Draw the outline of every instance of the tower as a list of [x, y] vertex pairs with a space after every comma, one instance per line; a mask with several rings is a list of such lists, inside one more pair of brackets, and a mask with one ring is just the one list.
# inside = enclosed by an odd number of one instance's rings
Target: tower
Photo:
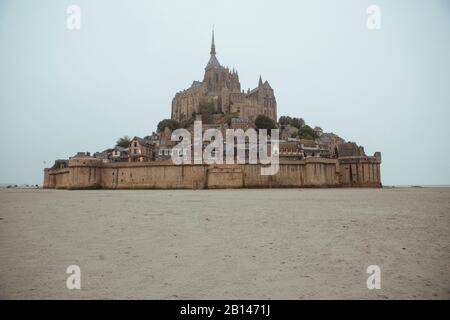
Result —
[[224, 80], [222, 74], [226, 71], [220, 64], [216, 56], [215, 38], [214, 29], [212, 32], [212, 40], [211, 45], [210, 58], [208, 63], [205, 69], [204, 83], [206, 84], [207, 90], [210, 95], [216, 95], [220, 92], [223, 87], [222, 81]]
[[210, 59], [206, 67], [206, 70], [211, 67], [221, 67], [221, 66], [216, 56], [215, 38], [214, 31], [213, 29], [212, 34], [212, 39], [210, 55]]
[[252, 119], [261, 114], [267, 115], [276, 121], [276, 102], [273, 90], [267, 81], [264, 81], [260, 75], [257, 87], [247, 92], [241, 91], [241, 86], [238, 73], [235, 69], [230, 69], [221, 65], [217, 57], [215, 38], [215, 32], [213, 28], [211, 36], [210, 56], [207, 64], [205, 67], [203, 81], [194, 81], [188, 89], [178, 92], [175, 96], [172, 102], [172, 119], [179, 121], [189, 120], [194, 114], [199, 112], [200, 106], [207, 104], [212, 105], [216, 113], [238, 113], [239, 117]]

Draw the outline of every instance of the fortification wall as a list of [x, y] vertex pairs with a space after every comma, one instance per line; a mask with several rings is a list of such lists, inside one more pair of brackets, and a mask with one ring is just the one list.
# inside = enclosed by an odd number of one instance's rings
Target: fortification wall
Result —
[[148, 162], [144, 163], [124, 163], [106, 164], [102, 169], [102, 174], [101, 187], [111, 189], [202, 189], [206, 187], [206, 171], [207, 167], [202, 165], [185, 165], [181, 166], [165, 163], [155, 163]]
[[244, 186], [248, 188], [260, 188], [305, 187], [335, 187], [339, 186], [339, 177], [337, 173], [339, 165], [337, 160], [332, 159], [311, 158], [301, 161], [291, 161], [281, 162], [279, 170], [277, 174], [272, 176], [265, 176], [261, 175], [261, 165], [244, 165]]
[[381, 161], [378, 157], [347, 157], [339, 159], [340, 165], [340, 182], [343, 187], [382, 187], [381, 178], [380, 167]]
[[215, 165], [207, 168], [207, 180], [206, 187], [209, 189], [232, 188], [242, 188], [245, 186], [244, 175], [243, 167], [239, 165]]
[[66, 189], [70, 186], [71, 182], [71, 171], [68, 167], [67, 169], [45, 169], [44, 174], [44, 182], [43, 187], [49, 189]]
[[350, 157], [343, 159], [306, 158], [306, 160], [281, 162], [278, 173], [274, 175], [265, 176], [261, 174], [262, 164], [228, 165], [175, 165], [170, 162], [114, 163], [105, 164], [87, 159], [79, 159], [69, 161], [69, 168], [63, 169], [45, 169], [44, 176], [44, 188], [88, 189], [93, 188], [118, 189], [201, 189], [240, 188], [278, 188], [301, 187], [381, 187], [380, 172], [380, 161], [375, 157]]

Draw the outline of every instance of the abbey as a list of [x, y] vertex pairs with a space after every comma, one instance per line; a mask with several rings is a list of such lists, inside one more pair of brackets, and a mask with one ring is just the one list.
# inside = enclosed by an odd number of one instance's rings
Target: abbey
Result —
[[203, 104], [212, 104], [216, 113], [233, 114], [242, 119], [254, 120], [260, 114], [267, 116], [277, 122], [277, 104], [273, 89], [267, 81], [264, 82], [260, 76], [258, 86], [252, 90], [242, 91], [240, 82], [238, 72], [222, 66], [219, 62], [216, 56], [216, 51], [213, 30], [210, 58], [205, 70], [203, 81], [194, 81], [190, 88], [177, 93], [173, 99], [172, 104], [172, 119], [181, 122], [188, 120], [193, 117], [194, 114], [199, 112], [199, 107]]
[[[164, 119], [159, 123], [157, 132], [143, 138], [119, 139], [114, 147], [92, 155], [88, 152], [80, 152], [68, 159], [56, 160], [53, 167], [44, 169], [44, 188], [73, 189], [204, 189], [246, 188], [367, 187], [381, 188], [381, 153], [377, 152], [372, 156], [367, 156], [363, 147], [343, 139], [333, 133], [326, 133], [319, 127], [311, 128], [300, 118], [282, 116], [277, 122], [277, 103], [272, 86], [260, 77], [258, 86], [252, 90], [242, 91], [237, 71], [222, 66], [217, 59], [213, 31], [210, 58], [205, 69], [203, 81], [194, 81], [190, 88], [176, 94], [172, 102], [171, 119]], [[281, 129], [270, 134], [270, 145], [261, 138], [266, 128], [276, 128]], [[254, 153], [251, 132], [254, 132], [255, 140], [265, 148]], [[228, 140], [230, 131], [235, 132]], [[265, 161], [266, 152], [270, 161]], [[267, 149], [273, 152], [268, 156]], [[255, 139], [258, 131], [259, 140]], [[238, 143], [233, 144], [234, 137]]]

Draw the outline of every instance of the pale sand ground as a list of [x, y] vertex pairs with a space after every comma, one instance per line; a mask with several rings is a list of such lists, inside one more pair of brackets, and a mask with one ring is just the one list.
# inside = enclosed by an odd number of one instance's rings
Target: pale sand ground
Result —
[[[450, 188], [418, 189], [404, 189], [377, 190], [357, 189], [296, 190], [148, 191], [98, 191], [0, 190], [0, 299], [28, 298], [61, 299], [89, 298], [112, 299], [124, 298], [163, 299], [324, 299], [335, 298], [416, 299], [450, 299]], [[81, 266], [82, 291], [66, 290], [66, 267], [73, 264]], [[373, 264], [382, 268], [382, 290], [369, 291], [366, 287], [366, 267]]]

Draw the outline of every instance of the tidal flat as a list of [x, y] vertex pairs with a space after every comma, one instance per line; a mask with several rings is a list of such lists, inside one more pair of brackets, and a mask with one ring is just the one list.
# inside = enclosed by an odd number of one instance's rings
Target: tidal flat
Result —
[[[299, 189], [243, 190], [101, 190], [84, 191], [0, 189], [0, 299], [317, 299], [450, 299], [450, 188], [386, 188], [382, 189]], [[68, 290], [66, 286], [66, 268], [75, 264], [81, 268], [81, 290]], [[381, 271], [381, 290], [368, 290], [367, 285], [367, 266], [378, 265]]]

